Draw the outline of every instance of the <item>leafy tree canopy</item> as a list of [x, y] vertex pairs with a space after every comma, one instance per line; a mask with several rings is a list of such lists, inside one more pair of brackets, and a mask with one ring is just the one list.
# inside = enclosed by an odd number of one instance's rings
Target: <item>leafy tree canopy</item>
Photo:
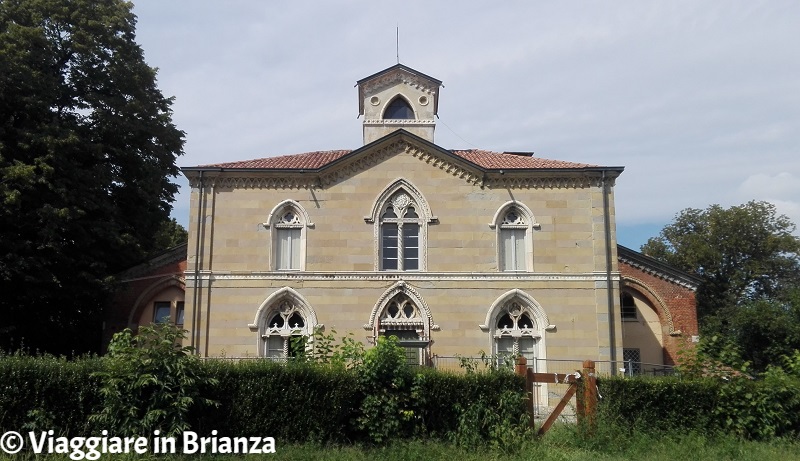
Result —
[[745, 204], [726, 209], [715, 204], [704, 210], [687, 208], [678, 214], [674, 222], [663, 229], [658, 237], [651, 238], [640, 250], [644, 253], [698, 276], [704, 281], [698, 292], [698, 311], [701, 321], [722, 311], [751, 301], [777, 299], [784, 297], [787, 290], [800, 285], [800, 239], [792, 234], [797, 227], [784, 215], [778, 215], [774, 205], [761, 201], [751, 201]]
[[665, 227], [659, 236], [651, 239], [641, 248], [642, 252], [699, 276], [703, 281], [698, 290], [698, 312], [702, 334], [700, 347], [704, 352], [730, 366], [761, 372], [771, 365], [780, 366], [784, 357], [793, 355], [800, 347], [800, 239], [793, 235], [796, 226], [785, 216], [777, 214], [773, 204], [752, 200], [746, 204], [725, 209], [715, 204], [706, 210], [686, 209], [676, 217], [675, 222]]
[[0, 347], [17, 347], [22, 340], [27, 346], [59, 352], [78, 351], [99, 347], [100, 317], [111, 275], [159, 249], [157, 235], [165, 226], [177, 188], [169, 179], [178, 175], [175, 158], [182, 154], [184, 135], [171, 121], [171, 99], [164, 97], [156, 85], [156, 71], [145, 63], [142, 50], [135, 41], [135, 19], [131, 3], [120, 0], [4, 0], [0, 2], [0, 204], [0, 341]]

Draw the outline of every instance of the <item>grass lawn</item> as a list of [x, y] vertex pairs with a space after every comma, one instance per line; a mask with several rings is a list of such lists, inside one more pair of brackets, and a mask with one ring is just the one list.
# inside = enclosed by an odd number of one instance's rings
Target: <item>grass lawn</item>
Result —
[[[528, 441], [518, 450], [508, 452], [498, 448], [487, 447], [468, 449], [441, 442], [412, 441], [396, 443], [390, 446], [377, 448], [350, 446], [288, 445], [276, 444], [276, 453], [263, 455], [153, 455], [136, 456], [104, 455], [101, 460], [125, 460], [144, 459], [169, 461], [178, 460], [211, 460], [230, 461], [242, 459], [308, 461], [324, 460], [337, 461], [370, 461], [375, 460], [398, 461], [444, 461], [525, 460], [550, 461], [589, 460], [594, 461], [613, 460], [694, 461], [745, 460], [762, 461], [766, 459], [800, 460], [800, 440], [776, 440], [768, 442], [745, 441], [730, 437], [710, 437], [699, 434], [663, 434], [659, 435], [629, 434], [618, 431], [600, 429], [594, 438], [582, 439], [576, 435], [575, 426], [568, 425], [556, 427], [542, 438]], [[0, 452], [0, 459], [11, 459], [19, 461], [24, 459], [69, 460], [68, 455], [28, 457], [21, 453], [11, 457], [5, 457]]]

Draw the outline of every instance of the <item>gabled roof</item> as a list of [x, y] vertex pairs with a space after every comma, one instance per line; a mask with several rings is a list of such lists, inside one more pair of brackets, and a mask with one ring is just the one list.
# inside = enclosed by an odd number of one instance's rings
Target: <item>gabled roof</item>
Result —
[[441, 81], [409, 67], [398, 63], [390, 67], [357, 81], [356, 85], [359, 90], [359, 115], [364, 115], [364, 109], [365, 89], [371, 85], [382, 82], [403, 80], [402, 81], [409, 82], [422, 88], [426, 88], [433, 95], [434, 109], [434, 114], [438, 114], [438, 87], [443, 86]]
[[[566, 168], [564, 169], [597, 167], [594, 165], [547, 159], [514, 153], [498, 152], [473, 149], [469, 150], [449, 150], [453, 155], [486, 169], [511, 169]], [[208, 167], [230, 169], [270, 169], [293, 170], [306, 170], [319, 169], [352, 152], [351, 150], [334, 150], [330, 151], [319, 151], [282, 156], [206, 165]]]
[[420, 143], [454, 160], [466, 163], [476, 169], [485, 171], [512, 170], [566, 170], [609, 169], [622, 171], [622, 167], [602, 167], [595, 165], [547, 159], [533, 156], [533, 153], [508, 152], [495, 152], [475, 149], [463, 150], [446, 150], [402, 129], [394, 132], [381, 139], [355, 150], [340, 150], [320, 151], [240, 161], [220, 163], [183, 168], [184, 171], [214, 170], [222, 169], [227, 170], [291, 170], [304, 171], [325, 169], [347, 158], [355, 157], [392, 138], [404, 137], [415, 143]]
[[618, 258], [620, 262], [623, 262], [651, 274], [661, 278], [687, 287], [695, 291], [702, 282], [702, 279], [644, 254], [633, 250], [622, 245], [618, 245]]

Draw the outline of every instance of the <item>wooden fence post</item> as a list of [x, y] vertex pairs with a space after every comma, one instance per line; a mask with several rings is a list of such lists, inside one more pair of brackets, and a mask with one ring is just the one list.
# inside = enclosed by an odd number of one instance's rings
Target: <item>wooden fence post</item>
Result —
[[578, 425], [589, 434], [593, 434], [596, 428], [596, 415], [598, 398], [597, 393], [597, 383], [595, 365], [594, 361], [586, 359], [583, 363], [583, 369], [578, 391], [577, 407]]
[[533, 387], [533, 382], [531, 372], [527, 366], [527, 359], [522, 356], [518, 356], [515, 362], [515, 374], [522, 376], [525, 380], [524, 401], [526, 410], [528, 414], [530, 427], [534, 427], [534, 414], [532, 393]]

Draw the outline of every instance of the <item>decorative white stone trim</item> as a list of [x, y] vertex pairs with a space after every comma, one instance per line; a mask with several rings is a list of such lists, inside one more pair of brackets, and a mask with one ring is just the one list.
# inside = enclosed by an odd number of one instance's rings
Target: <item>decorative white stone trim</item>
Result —
[[532, 229], [539, 230], [541, 229], [541, 224], [536, 221], [533, 212], [524, 203], [512, 200], [504, 203], [497, 209], [489, 226], [491, 229], [495, 229], [502, 220], [503, 215], [509, 208], [513, 206], [521, 210], [524, 216], [529, 220], [526, 224], [528, 226]]
[[362, 83], [360, 90], [361, 94], [374, 94], [400, 83], [410, 86], [433, 96], [438, 92], [438, 86], [432, 86], [429, 80], [420, 77], [402, 69], [384, 74]]
[[430, 207], [420, 190], [411, 182], [403, 178], [397, 178], [385, 187], [381, 193], [373, 203], [373, 206], [369, 216], [364, 217], [365, 222], [369, 223], [373, 223], [380, 220], [380, 214], [385, 203], [390, 198], [396, 193], [402, 190], [409, 194], [411, 198], [421, 209], [423, 219], [430, 223], [438, 221], [438, 218], [432, 214]]
[[365, 119], [362, 125], [371, 127], [374, 126], [399, 125], [424, 126], [435, 126], [435, 119]]
[[533, 314], [534, 320], [539, 328], [549, 331], [555, 330], [555, 325], [550, 324], [546, 313], [539, 303], [531, 296], [525, 292], [519, 289], [513, 289], [498, 297], [487, 312], [485, 323], [479, 326], [483, 331], [487, 332], [494, 328], [493, 325], [496, 321], [496, 317], [506, 303], [511, 302], [516, 299]]
[[[433, 323], [432, 316], [429, 308], [420, 294], [411, 286], [401, 279], [384, 292], [378, 299], [371, 312], [368, 323], [364, 325], [364, 329], [372, 332], [372, 337], [373, 341], [378, 338], [381, 321], [381, 315], [384, 311], [391, 300], [398, 294], [402, 294], [408, 297], [416, 306], [418, 311], [421, 315], [422, 325], [422, 340], [426, 341], [430, 341], [430, 331], [436, 331], [440, 330], [440, 326]], [[412, 323], [417, 326], [417, 320]], [[394, 321], [390, 323], [403, 323]]]
[[266, 222], [261, 223], [262, 226], [269, 229], [273, 220], [275, 214], [283, 211], [288, 206], [292, 207], [293, 209], [301, 214], [306, 227], [311, 228], [315, 227], [315, 224], [311, 220], [305, 208], [298, 202], [294, 200], [288, 199], [276, 205], [270, 212], [267, 218]]
[[[401, 280], [412, 282], [446, 281], [503, 282], [513, 281], [526, 282], [558, 281], [569, 282], [581, 281], [588, 282], [606, 282], [606, 272], [572, 273], [540, 273], [518, 272], [497, 272], [467, 273], [463, 272], [369, 271], [310, 272], [262, 271], [200, 271], [198, 280], [209, 281], [257, 280], [274, 281], [367, 281], [390, 282]], [[194, 277], [194, 271], [185, 271], [187, 284], [192, 284]], [[612, 281], [620, 281], [619, 273], [612, 273]]]
[[[381, 215], [389, 200], [402, 201], [392, 205], [404, 209], [413, 202], [415, 209], [419, 217], [418, 256], [418, 271], [425, 271], [427, 267], [427, 246], [428, 224], [439, 220], [433, 215], [427, 200], [416, 186], [404, 178], [398, 178], [384, 188], [374, 202], [370, 215], [364, 217], [365, 222], [373, 225], [374, 255], [374, 267], [376, 271], [381, 269]], [[398, 264], [402, 263], [402, 242], [399, 238], [399, 244]]]
[[[519, 354], [519, 342], [521, 338], [526, 337], [531, 338], [535, 341], [533, 354], [537, 362], [532, 364], [537, 372], [546, 372], [547, 362], [546, 336], [541, 332], [555, 330], [555, 326], [550, 324], [545, 311], [535, 299], [521, 289], [512, 289], [498, 297], [487, 312], [485, 324], [480, 326], [481, 330], [487, 334], [490, 348], [493, 354], [498, 354], [497, 346], [501, 338], [514, 338], [513, 353]], [[512, 303], [516, 303], [523, 312], [518, 314], [527, 313], [530, 320], [534, 323], [533, 327], [521, 329], [517, 328], [513, 331], [502, 330], [499, 334], [496, 330], [499, 315], [506, 310], [507, 306]], [[547, 385], [542, 385], [533, 391], [538, 392], [539, 401], [546, 401], [548, 394]]]
[[313, 308], [301, 294], [290, 287], [284, 287], [277, 290], [267, 297], [257, 310], [253, 322], [247, 326], [252, 332], [256, 332], [256, 348], [258, 356], [263, 356], [265, 352], [264, 343], [267, 334], [269, 317], [277, 310], [284, 301], [288, 301], [301, 315], [305, 321], [305, 325], [302, 330], [302, 334], [306, 335], [310, 335], [317, 326], [317, 317]]

